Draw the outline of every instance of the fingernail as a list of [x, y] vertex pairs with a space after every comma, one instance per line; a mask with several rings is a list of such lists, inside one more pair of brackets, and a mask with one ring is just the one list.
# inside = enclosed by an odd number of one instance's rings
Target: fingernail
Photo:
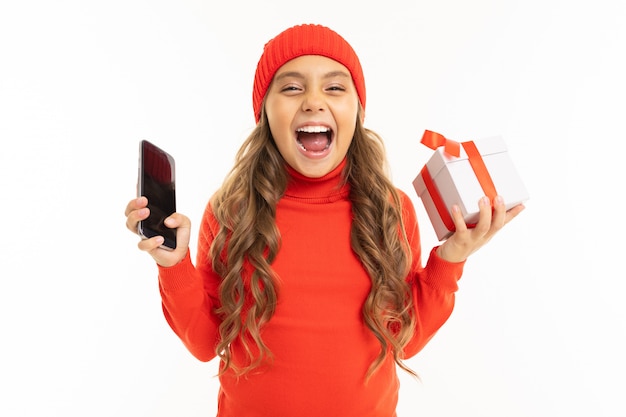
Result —
[[155, 240], [159, 245], [163, 243], [164, 242], [164, 238], [161, 236], [157, 236], [155, 239]]
[[490, 201], [488, 197], [487, 198], [486, 196], [481, 198], [481, 204], [484, 205], [490, 205]]
[[503, 204], [504, 202], [504, 201], [503, 197], [498, 195], [497, 197], [496, 195], [495, 202], [497, 204]]

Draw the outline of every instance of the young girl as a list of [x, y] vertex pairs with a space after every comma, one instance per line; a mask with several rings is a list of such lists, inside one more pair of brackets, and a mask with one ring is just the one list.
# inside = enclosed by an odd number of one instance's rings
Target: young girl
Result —
[[[235, 165], [207, 206], [200, 226], [197, 258], [194, 266], [189, 252], [190, 220], [179, 212], [166, 220], [167, 227], [177, 228], [178, 246], [175, 251], [160, 250], [161, 236], [139, 242], [139, 248], [149, 253], [157, 263], [165, 319], [191, 353], [202, 362], [220, 357], [218, 416], [327, 417], [394, 417], [399, 391], [396, 365], [412, 373], [402, 361], [417, 354], [450, 316], [464, 261], [524, 208], [520, 205], [506, 212], [502, 198], [480, 200], [480, 220], [474, 229], [467, 228], [458, 210], [452, 211], [457, 232], [430, 252], [424, 268], [415, 210], [408, 196], [393, 186], [385, 172], [385, 157], [381, 137], [363, 126], [366, 92], [360, 61], [352, 48], [338, 33], [319, 25], [299, 25], [285, 30], [266, 44], [254, 78], [253, 105], [257, 125], [237, 154]], [[138, 222], [149, 215], [145, 196], [130, 201], [126, 209], [127, 227], [136, 233]]]

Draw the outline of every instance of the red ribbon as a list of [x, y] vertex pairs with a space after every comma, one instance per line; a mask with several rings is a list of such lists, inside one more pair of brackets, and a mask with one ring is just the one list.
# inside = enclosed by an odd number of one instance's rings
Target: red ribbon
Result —
[[457, 142], [446, 138], [442, 135], [438, 133], [429, 130], [425, 130], [422, 138], [421, 143], [434, 150], [444, 145], [444, 151], [451, 156], [460, 157], [460, 144]]
[[468, 156], [468, 159], [473, 170], [486, 196], [493, 202], [497, 194], [495, 186], [482, 157], [475, 144], [473, 141], [463, 142], [462, 144], [465, 151]]
[[[473, 141], [459, 143], [449, 139], [438, 133], [426, 130], [422, 138], [421, 143], [435, 150], [439, 147], [444, 146], [444, 152], [452, 156], [460, 157], [460, 145], [462, 145], [468, 157], [468, 160], [485, 194], [492, 202], [497, 194], [496, 188], [480, 154]], [[439, 191], [426, 166], [424, 166], [421, 173], [425, 186], [442, 221], [449, 231], [455, 231], [454, 223]], [[467, 226], [474, 227], [475, 223]]]
[[439, 215], [447, 230], [451, 231], [455, 231], [455, 226], [453, 221], [448, 211], [439, 191], [430, 174], [425, 164], [421, 171], [421, 176], [427, 190]]

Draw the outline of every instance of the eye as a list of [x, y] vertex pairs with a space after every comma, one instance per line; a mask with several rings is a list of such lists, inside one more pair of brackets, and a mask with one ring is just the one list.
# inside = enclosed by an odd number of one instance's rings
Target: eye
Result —
[[345, 87], [344, 87], [340, 85], [332, 85], [328, 87], [327, 86], [327, 91], [346, 91]]
[[302, 90], [302, 88], [296, 85], [286, 85], [279, 90], [282, 92], [288, 93], [293, 92], [297, 92]]

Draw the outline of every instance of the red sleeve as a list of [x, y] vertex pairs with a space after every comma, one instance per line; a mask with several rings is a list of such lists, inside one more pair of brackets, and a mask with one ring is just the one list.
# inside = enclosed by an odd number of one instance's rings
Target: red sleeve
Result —
[[159, 275], [159, 284], [164, 315], [169, 325], [191, 353], [198, 359], [202, 361], [209, 361], [216, 356], [215, 347], [219, 339], [219, 320], [214, 313], [214, 309], [218, 304], [218, 290], [220, 279], [212, 270], [208, 257], [208, 253], [214, 234], [212, 229], [216, 224], [208, 205], [201, 222], [198, 245], [197, 267], [193, 265], [189, 254], [177, 265], [170, 267], [158, 267]]
[[455, 293], [458, 288], [457, 282], [461, 277], [465, 262], [451, 263], [444, 260], [436, 254], [437, 246], [431, 250], [425, 267], [422, 267], [420, 235], [414, 207], [408, 196], [401, 192], [403, 203], [403, 212], [406, 232], [412, 252], [412, 267], [408, 280], [411, 284], [415, 309], [416, 321], [415, 334], [404, 350], [404, 358], [407, 359], [415, 355], [424, 347], [447, 320], [450, 316], [454, 307]]

